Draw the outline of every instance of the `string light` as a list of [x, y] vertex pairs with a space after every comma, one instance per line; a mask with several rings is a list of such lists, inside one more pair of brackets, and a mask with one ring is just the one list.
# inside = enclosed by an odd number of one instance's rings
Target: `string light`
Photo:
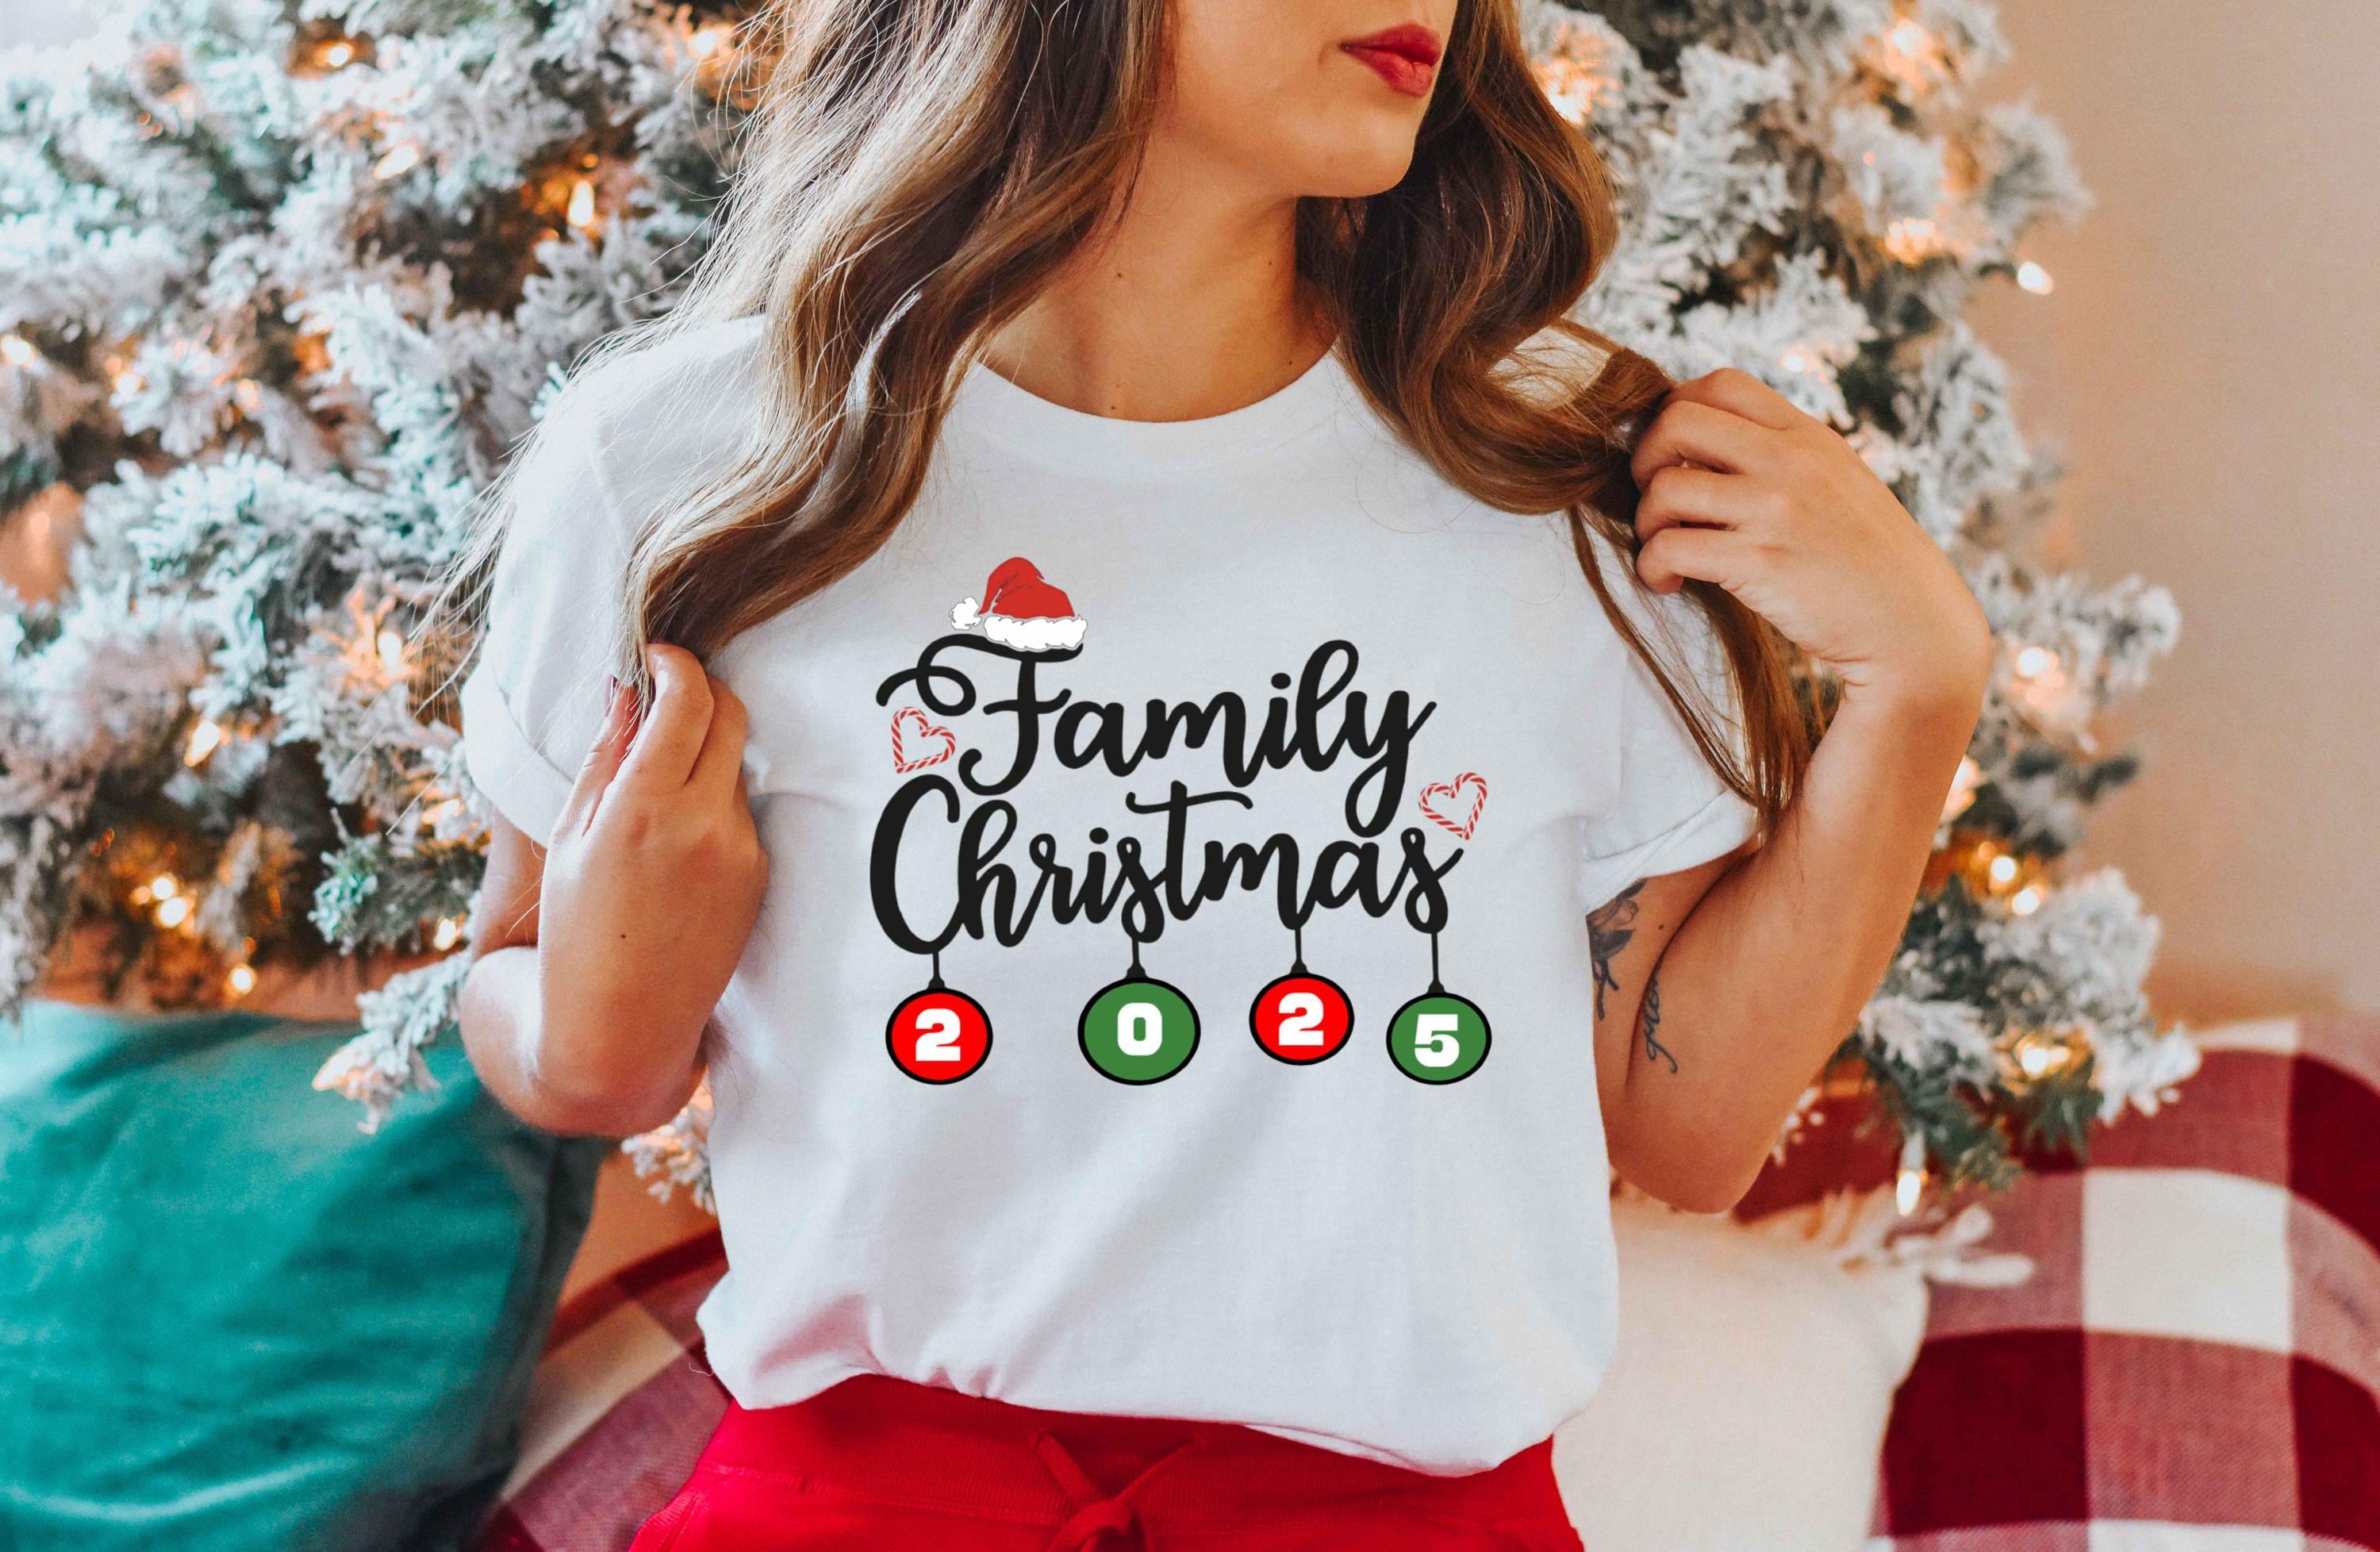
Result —
[[188, 897], [178, 894], [171, 898], [163, 900], [157, 906], [154, 918], [158, 926], [168, 928], [177, 928], [189, 918], [193, 908]]
[[702, 91], [717, 95], [735, 67], [738, 53], [735, 46], [735, 28], [729, 24], [713, 23], [697, 30], [688, 36], [687, 47], [695, 61], [694, 80]]
[[261, 387], [254, 379], [242, 377], [233, 383], [233, 401], [244, 414], [253, 417], [262, 406], [263, 398]]
[[2027, 261], [2020, 265], [2015, 275], [2016, 282], [2021, 288], [2031, 294], [2045, 296], [2054, 291], [2055, 282], [2048, 271], [2037, 262]]
[[1914, 18], [1903, 18], [1888, 30], [1881, 39], [1873, 61], [1876, 69], [1912, 91], [1922, 90], [1948, 75], [1949, 61], [1940, 41]]
[[379, 631], [376, 639], [376, 648], [382, 671], [392, 678], [401, 678], [408, 675], [405, 640], [402, 635], [392, 627]]
[[1897, 219], [1888, 225], [1884, 245], [1892, 257], [1904, 263], [1912, 265], [1940, 255], [1948, 250], [1948, 242], [1938, 224], [1929, 216]]
[[1942, 814], [1942, 822], [1947, 823], [1954, 819], [1973, 805], [1982, 778], [1981, 769], [1972, 758], [1962, 758], [1955, 774]]
[[439, 920], [433, 930], [431, 941], [434, 949], [442, 952], [451, 950], [459, 941], [465, 924], [464, 918], [449, 917]]
[[11, 333], [0, 336], [0, 360], [10, 366], [20, 370], [31, 367], [39, 358], [39, 354], [31, 343], [17, 333]]
[[375, 162], [372, 170], [376, 178], [385, 181], [397, 177], [416, 166], [421, 160], [420, 148], [409, 141], [392, 148]]
[[2087, 1037], [2080, 1026], [2072, 1026], [2060, 1031], [2026, 1031], [2014, 1041], [2008, 1053], [2015, 1073], [2028, 1081], [2037, 1081], [2071, 1067], [2080, 1057]]
[[2028, 646], [2017, 649], [2012, 661], [2014, 682], [2011, 687], [2014, 697], [2035, 717], [2050, 724], [2064, 725], [2087, 713], [2088, 709], [2077, 693], [2077, 687], [2059, 655], [2049, 648]]
[[1905, 1218], [1913, 1213], [1921, 1202], [1925, 1183], [1925, 1145], [1922, 1133], [1912, 1132], [1905, 1139], [1895, 1183], [1895, 1205], [1900, 1215]]
[[1585, 63], [1564, 57], [1548, 59], [1536, 67], [1537, 79], [1549, 103], [1563, 118], [1574, 125], [1584, 126], [1591, 116], [1597, 97], [1605, 88], [1606, 81]]
[[257, 982], [257, 975], [252, 967], [244, 963], [232, 967], [226, 976], [226, 988], [232, 997], [238, 998], [244, 997], [253, 990]]
[[596, 203], [594, 188], [589, 180], [582, 177], [574, 181], [565, 214], [568, 223], [582, 232], [592, 235], [596, 226]]
[[149, 893], [157, 900], [168, 900], [176, 896], [181, 887], [177, 879], [170, 873], [158, 875], [148, 886]]
[[344, 38], [337, 38], [326, 42], [317, 52], [317, 60], [326, 69], [334, 71], [345, 67], [356, 60], [357, 50], [353, 41]]
[[1967, 843], [1951, 845], [1942, 855], [1945, 872], [1965, 878], [1972, 891], [2005, 902], [2013, 915], [2023, 915], [2035, 912], [2046, 900], [2047, 890], [2038, 861], [1987, 839], [1976, 839]]
[[183, 756], [186, 766], [194, 769], [202, 764], [225, 740], [225, 733], [222, 725], [211, 720], [201, 719], [193, 728]]

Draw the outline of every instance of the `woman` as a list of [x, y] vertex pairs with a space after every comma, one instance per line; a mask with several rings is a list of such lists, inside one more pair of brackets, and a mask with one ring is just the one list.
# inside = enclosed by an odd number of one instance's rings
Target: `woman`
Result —
[[[1548, 1436], [1596, 1388], [1616, 1321], [1605, 1164], [1673, 1204], [1711, 1211], [1735, 1201], [1893, 952], [1983, 694], [1989, 635], [1955, 573], [1841, 440], [1741, 372], [1670, 385], [1564, 318], [1612, 237], [1600, 171], [1531, 80], [1505, 0], [783, 0], [763, 19], [783, 56], [723, 235], [688, 303], [564, 394], [500, 505], [485, 649], [465, 694], [469, 766], [500, 811], [461, 1015], [471, 1055], [495, 1094], [545, 1127], [626, 1134], [667, 1121], [709, 1071], [712, 1170], [730, 1271], [700, 1313], [709, 1359], [737, 1404], [644, 1546], [1087, 1546], [1116, 1538], [1220, 1546], [1575, 1546], [1551, 1481]], [[1840, 676], [1841, 703], [1813, 753], [1788, 675], [1795, 647]]]

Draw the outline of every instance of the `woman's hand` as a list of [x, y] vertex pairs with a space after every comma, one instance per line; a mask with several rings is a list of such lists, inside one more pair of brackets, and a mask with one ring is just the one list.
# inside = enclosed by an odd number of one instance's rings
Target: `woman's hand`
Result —
[[526, 1075], [564, 1107], [649, 1109], [656, 1093], [683, 1097], [700, 1035], [733, 973], [758, 915], [767, 871], [741, 772], [747, 713], [738, 697], [682, 649], [655, 645], [646, 660], [655, 691], [640, 718], [632, 694], [617, 690], [545, 851], [537, 939], [540, 1018], [536, 1058]]
[[1913, 697], [1925, 704], [1980, 702], [1988, 674], [1992, 638], [1982, 611], [1947, 558], [1840, 434], [1748, 374], [1728, 368], [1674, 388], [1635, 452], [1631, 467], [1642, 495], [1636, 515], [1638, 575], [1656, 591], [1673, 592], [1688, 577], [1721, 586], [1842, 679], [1847, 699]]

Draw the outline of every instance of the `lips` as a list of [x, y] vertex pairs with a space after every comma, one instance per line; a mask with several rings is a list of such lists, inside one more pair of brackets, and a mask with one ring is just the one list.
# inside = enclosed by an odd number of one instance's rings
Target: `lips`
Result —
[[1392, 89], [1407, 96], [1421, 97], [1429, 94], [1442, 50], [1439, 38], [1430, 29], [1408, 22], [1362, 38], [1342, 42], [1341, 50], [1372, 69]]

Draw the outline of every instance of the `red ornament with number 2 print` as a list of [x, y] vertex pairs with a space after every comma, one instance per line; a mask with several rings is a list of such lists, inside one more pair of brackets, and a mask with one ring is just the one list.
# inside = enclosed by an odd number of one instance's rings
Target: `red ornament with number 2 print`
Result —
[[989, 1055], [991, 1040], [990, 1022], [982, 1006], [968, 996], [944, 987], [938, 976], [929, 987], [902, 1002], [888, 1021], [887, 1044], [893, 1061], [907, 1075], [921, 1082], [939, 1085], [958, 1082], [979, 1069]]
[[1281, 1061], [1298, 1065], [1316, 1064], [1342, 1049], [1353, 1027], [1352, 1006], [1344, 991], [1331, 980], [1306, 972], [1302, 965], [1268, 985], [1257, 996], [1250, 1012], [1252, 1033], [1260, 1049]]

